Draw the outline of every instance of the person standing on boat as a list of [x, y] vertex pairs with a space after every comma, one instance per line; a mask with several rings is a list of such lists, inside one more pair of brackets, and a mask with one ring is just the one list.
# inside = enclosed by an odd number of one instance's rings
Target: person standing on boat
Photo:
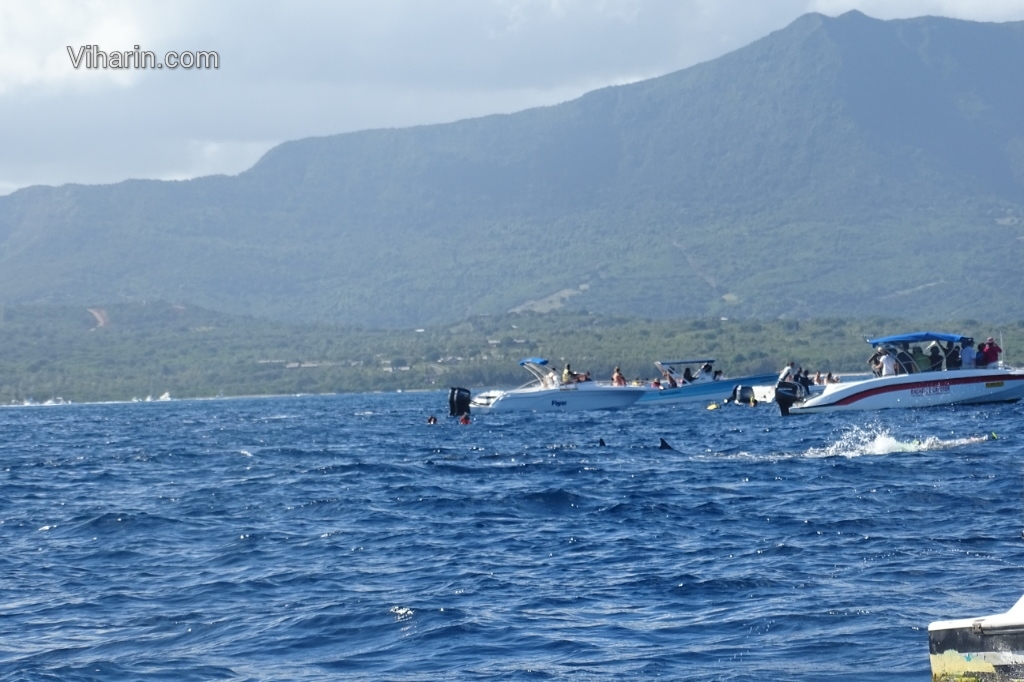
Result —
[[990, 337], [986, 341], [985, 354], [985, 365], [989, 367], [994, 366], [998, 366], [1000, 354], [1003, 350], [995, 343], [994, 338]]
[[976, 353], [972, 339], [965, 339], [963, 342], [963, 346], [960, 354], [961, 362], [961, 366], [966, 369], [975, 369]]
[[614, 369], [612, 376], [612, 382], [614, 386], [626, 386], [626, 381], [620, 370], [620, 369], [617, 365]]
[[571, 370], [570, 364], [567, 363], [564, 369], [562, 374], [561, 381], [563, 384], [567, 384], [575, 382], [577, 376]]
[[959, 346], [954, 344], [953, 342], [949, 342], [944, 348], [946, 370], [960, 369], [962, 361]]
[[881, 375], [881, 358], [883, 349], [879, 346], [867, 361], [876, 377]]
[[790, 361], [783, 369], [780, 373], [778, 379], [778, 383], [788, 382], [794, 380], [795, 368], [795, 361]]
[[928, 357], [924, 353], [920, 346], [915, 345], [912, 349], [911, 355], [918, 372], [923, 372], [931, 370], [931, 363]]
[[943, 366], [943, 355], [936, 341], [935, 344], [931, 346], [929, 353], [930, 371], [941, 371]]
[[883, 347], [881, 350], [881, 354], [879, 359], [881, 367], [881, 377], [892, 376], [896, 374], [895, 360], [891, 354]]
[[987, 342], [984, 342], [979, 345], [975, 358], [975, 368], [983, 368], [987, 367], [988, 361], [988, 357]]

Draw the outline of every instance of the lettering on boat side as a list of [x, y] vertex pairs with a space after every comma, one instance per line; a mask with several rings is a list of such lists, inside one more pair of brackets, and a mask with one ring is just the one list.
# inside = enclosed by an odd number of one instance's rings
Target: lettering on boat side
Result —
[[950, 385], [946, 382], [941, 382], [934, 385], [911, 389], [910, 394], [913, 396], [919, 396], [945, 394], [950, 393]]
[[986, 388], [999, 388], [1004, 386], [1004, 382], [1003, 381], [1000, 381], [996, 382], [990, 382], [986, 383]]
[[567, 402], [567, 401], [552, 400], [551, 402], [552, 406], [562, 407], [566, 406]]

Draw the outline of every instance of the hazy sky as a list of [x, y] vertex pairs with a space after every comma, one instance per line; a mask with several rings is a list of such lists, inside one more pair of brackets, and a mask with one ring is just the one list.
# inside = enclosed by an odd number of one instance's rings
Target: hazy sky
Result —
[[[131, 178], [173, 179], [242, 171], [280, 141], [364, 129], [434, 123], [561, 102], [598, 87], [652, 77], [710, 60], [781, 28], [808, 11], [835, 16], [853, 8], [882, 19], [935, 15], [983, 21], [1024, 20], [1024, 0], [294, 0], [276, 2], [247, 0], [0, 0], [0, 195], [31, 184], [106, 183]], [[150, 50], [160, 62], [168, 51], [216, 51], [219, 69], [92, 69], [73, 66], [68, 47], [77, 55], [84, 45], [96, 45], [104, 52]]]

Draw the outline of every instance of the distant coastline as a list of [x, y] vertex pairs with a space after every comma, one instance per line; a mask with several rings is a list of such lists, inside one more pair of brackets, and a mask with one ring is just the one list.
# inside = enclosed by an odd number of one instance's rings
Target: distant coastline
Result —
[[[1024, 321], [998, 324], [974, 320], [951, 322], [886, 319], [735, 320], [719, 318], [656, 320], [558, 311], [474, 317], [443, 326], [398, 330], [366, 330], [317, 325], [293, 325], [215, 312], [194, 306], [151, 303], [95, 306], [5, 306], [0, 325], [0, 405], [60, 401], [75, 403], [126, 402], [169, 394], [172, 399], [197, 399], [381, 392], [446, 390], [450, 386], [515, 386], [525, 381], [517, 362], [524, 357], [538, 355], [606, 379], [617, 365], [630, 380], [654, 377], [653, 361], [673, 356], [708, 355], [727, 376], [774, 371], [791, 360], [813, 372], [864, 373], [869, 350], [864, 337], [919, 329], [948, 330], [980, 337], [1001, 336], [1005, 362], [1024, 366]], [[103, 326], [97, 326], [96, 310], [102, 310]]]

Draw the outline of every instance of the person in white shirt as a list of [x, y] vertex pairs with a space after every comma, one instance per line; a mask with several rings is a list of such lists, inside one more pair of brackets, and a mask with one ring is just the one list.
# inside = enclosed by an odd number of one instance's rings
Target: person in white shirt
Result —
[[693, 378], [695, 382], [704, 382], [712, 380], [713, 369], [711, 364], [705, 363], [698, 371], [697, 375]]
[[881, 376], [893, 376], [896, 374], [895, 365], [895, 360], [891, 354], [886, 350], [882, 348], [882, 354], [879, 359], [881, 364], [882, 369]]
[[961, 359], [961, 367], [964, 369], [975, 369], [976, 351], [973, 345], [973, 341], [964, 341], [963, 344], [960, 355]]
[[795, 373], [795, 362], [791, 360], [783, 369], [780, 373], [778, 379], [778, 383], [792, 381], [793, 377]]

